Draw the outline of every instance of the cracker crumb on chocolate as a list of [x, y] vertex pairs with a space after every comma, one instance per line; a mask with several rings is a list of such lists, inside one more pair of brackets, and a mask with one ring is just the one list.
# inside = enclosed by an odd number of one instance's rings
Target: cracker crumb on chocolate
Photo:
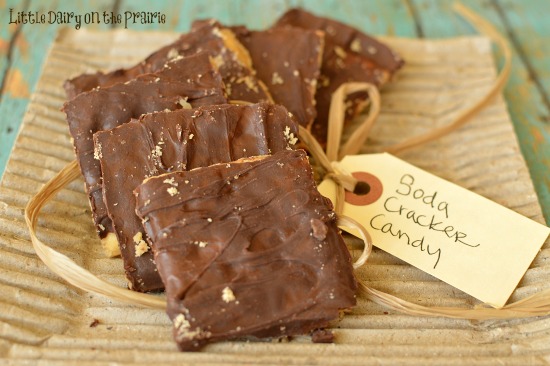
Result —
[[172, 196], [174, 196], [180, 192], [175, 187], [171, 187], [167, 189], [167, 192]]
[[222, 300], [227, 303], [237, 300], [233, 292], [229, 287], [225, 287], [222, 291]]
[[274, 72], [272, 76], [272, 80], [271, 81], [273, 85], [281, 84], [285, 83], [284, 82], [280, 75], [276, 72]]
[[358, 39], [354, 39], [350, 44], [350, 49], [355, 52], [360, 53], [362, 49], [360, 40]]
[[168, 53], [167, 55], [167, 59], [170, 60], [175, 58], [179, 56], [178, 50], [175, 48], [171, 48]]
[[155, 146], [155, 150], [154, 148], [151, 153], [153, 158], [158, 158], [162, 156], [162, 149], [159, 145]]
[[335, 53], [340, 57], [342, 58], [346, 58], [347, 56], [347, 55], [346, 51], [342, 48], [338, 46], [337, 45], [334, 49]]
[[166, 179], [162, 182], [168, 184], [174, 187], [177, 187], [178, 185], [178, 183], [174, 181], [174, 180], [173, 176], [172, 178]]
[[187, 320], [183, 314], [180, 314], [174, 318], [173, 323], [175, 328], [178, 329], [183, 327], [184, 328], [190, 328], [190, 324]]
[[175, 332], [175, 339], [181, 341], [187, 339], [191, 340], [197, 338], [209, 338], [209, 332], [203, 332], [200, 327], [195, 328], [195, 330], [191, 330], [191, 325], [189, 321], [185, 317], [183, 314], [179, 314], [179, 315], [175, 317], [173, 321]]
[[286, 126], [284, 131], [284, 135], [290, 145], [294, 145], [297, 143], [298, 139], [299, 138], [295, 137], [294, 133], [290, 131], [290, 127], [288, 126]]

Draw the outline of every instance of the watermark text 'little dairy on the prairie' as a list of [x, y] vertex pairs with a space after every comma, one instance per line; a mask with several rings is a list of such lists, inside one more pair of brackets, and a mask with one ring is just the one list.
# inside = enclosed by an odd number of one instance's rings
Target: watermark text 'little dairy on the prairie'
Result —
[[166, 20], [166, 15], [160, 12], [138, 12], [126, 11], [123, 13], [117, 13], [105, 11], [101, 12], [95, 11], [81, 13], [62, 11], [15, 11], [11, 7], [9, 13], [9, 24], [57, 24], [74, 25], [74, 29], [80, 29], [83, 24], [97, 24], [124, 25], [124, 28], [128, 28], [128, 25], [135, 24], [165, 24]]

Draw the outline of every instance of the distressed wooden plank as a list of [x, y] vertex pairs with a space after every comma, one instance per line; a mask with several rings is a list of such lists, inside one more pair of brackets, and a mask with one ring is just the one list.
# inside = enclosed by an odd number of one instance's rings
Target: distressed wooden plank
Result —
[[[20, 73], [10, 73], [10, 67], [14, 62], [14, 53], [17, 48], [28, 49], [28, 44], [22, 44], [21, 38], [18, 36], [21, 30], [21, 25], [14, 24], [10, 24], [11, 19], [9, 11], [12, 9], [16, 10], [23, 2], [15, 0], [9, 0], [0, 5], [0, 11], [2, 15], [0, 19], [2, 26], [0, 29], [0, 86], [0, 104], [7, 93], [11, 94], [11, 91], [17, 83], [15, 81], [22, 76]], [[21, 122], [21, 118], [10, 118], [6, 115], [3, 115], [0, 120], [0, 177], [3, 171], [16, 136], [19, 126]], [[25, 95], [28, 99], [28, 90]]]
[[[40, 75], [43, 61], [56, 35], [59, 28], [67, 25], [59, 24], [19, 24], [20, 30], [16, 35], [11, 55], [11, 61], [8, 66], [6, 55], [2, 54], [2, 61], [6, 71], [5, 86], [0, 101], [0, 175], [3, 172], [16, 137], [25, 111], [29, 102], [29, 98]], [[14, 12], [25, 11], [37, 11], [46, 14], [46, 21], [49, 22], [49, 11], [65, 11], [83, 14], [91, 10], [98, 11], [111, 10], [114, 2], [110, 0], [69, 2], [60, 0], [36, 0], [24, 1], [11, 0], [1, 4], [2, 24], [9, 24], [9, 8], [13, 8]], [[88, 25], [93, 28], [106, 28], [104, 24]], [[10, 29], [6, 32], [2, 26], [2, 40], [5, 40], [4, 34], [9, 35]], [[74, 23], [67, 26], [74, 26]]]
[[304, 0], [292, 2], [297, 5], [302, 6], [311, 11], [321, 15], [333, 18], [351, 25], [370, 34], [379, 35], [386, 35], [408, 37], [416, 37], [415, 22], [405, 0], [392, 0], [388, 1], [380, 0], [358, 1], [341, 1], [335, 0], [323, 2], [319, 2], [314, 0]]
[[[518, 53], [518, 49], [513, 47], [512, 72], [504, 93], [520, 144], [523, 155], [529, 167], [531, 176], [543, 210], [546, 222], [550, 224], [550, 155], [550, 131], [548, 123], [548, 118], [550, 111], [544, 102], [543, 96], [537, 88], [536, 84], [530, 79], [528, 70]], [[549, 35], [548, 25], [535, 25], [539, 23], [544, 23], [541, 2], [513, 2], [513, 7], [508, 6], [492, 1], [465, 0], [464, 4], [468, 6], [494, 24], [501, 33], [509, 38], [510, 32], [514, 34], [522, 34], [521, 38], [527, 49], [535, 53], [534, 45]], [[411, 4], [416, 8], [421, 27], [426, 37], [449, 37], [463, 35], [470, 35], [476, 33], [471, 27], [452, 12], [452, 1], [427, 0], [411, 0]], [[514, 20], [512, 28], [507, 28], [498, 9], [499, 5], [507, 16]], [[538, 30], [530, 33], [533, 38], [540, 37], [535, 41], [528, 39], [526, 24], [533, 24], [532, 28]], [[548, 63], [539, 62], [541, 74], [549, 73]], [[496, 56], [498, 64], [502, 64], [502, 54], [497, 51]], [[528, 17], [521, 14], [532, 14], [540, 12], [540, 17]], [[528, 53], [530, 61], [535, 57]], [[549, 2], [544, 2], [547, 7]]]
[[166, 24], [129, 24], [129, 29], [143, 29], [187, 31], [190, 27], [191, 22], [196, 19], [213, 17], [228, 25], [244, 24], [253, 29], [261, 29], [269, 26], [290, 7], [300, 6], [320, 15], [329, 16], [352, 25], [369, 33], [404, 36], [416, 36], [414, 21], [405, 2], [401, 0], [386, 1], [382, 0], [351, 0], [341, 1], [291, 0], [287, 1], [279, 0], [267, 1], [261, 0], [219, 1], [189, 1], [183, 2], [171, 0], [153, 3], [146, 0], [133, 1], [129, 0], [123, 0], [119, 8], [120, 13], [145, 11], [150, 12], [158, 11], [167, 15]]
[[[547, 16], [550, 12], [550, 2], [542, 0], [537, 0], [526, 2], [513, 2], [509, 0], [499, 0], [495, 5], [503, 21], [507, 26], [523, 64], [527, 65], [526, 69], [518, 69], [505, 93], [510, 105], [510, 109], [513, 118], [516, 123], [516, 131], [522, 145], [522, 150], [530, 167], [532, 176], [548, 223], [550, 223], [550, 88], [550, 23]], [[533, 94], [533, 89], [538, 90], [538, 95]]]
[[521, 48], [522, 53], [525, 57], [525, 61], [532, 67], [534, 74], [538, 80], [539, 84], [545, 95], [545, 105], [550, 108], [549, 96], [550, 92], [550, 23], [547, 16], [550, 12], [550, 3], [546, 0], [532, 0], [528, 2], [522, 2], [506, 0], [498, 0], [495, 4], [505, 23], [509, 25], [514, 35], [516, 47]]
[[0, 30], [0, 82], [3, 82], [11, 57], [11, 51], [15, 46], [15, 38], [14, 36], [18, 29], [18, 25], [14, 24], [10, 24], [10, 18], [9, 9], [12, 9], [22, 2], [15, 0], [8, 0], [1, 5], [0, 7], [2, 14], [0, 18], [2, 26]]

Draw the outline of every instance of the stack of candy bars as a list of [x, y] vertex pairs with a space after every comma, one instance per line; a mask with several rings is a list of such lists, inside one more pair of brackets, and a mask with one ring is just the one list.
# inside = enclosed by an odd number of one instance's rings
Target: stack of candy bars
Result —
[[[331, 202], [318, 193], [305, 151], [295, 149], [299, 124], [310, 130], [322, 143], [325, 138], [330, 97], [340, 84], [350, 81], [367, 81], [381, 86], [404, 64], [390, 48], [350, 27], [330, 19], [321, 18], [297, 8], [286, 12], [269, 30], [252, 31], [243, 26], [225, 26], [214, 20], [194, 21], [191, 31], [132, 67], [107, 73], [85, 74], [64, 82], [68, 99], [64, 108], [92, 210], [94, 223], [105, 250], [112, 256], [121, 254], [130, 290], [144, 292], [165, 290], [168, 300], [167, 312], [173, 323], [174, 338], [181, 350], [196, 350], [210, 342], [240, 338], [263, 338], [310, 334], [316, 342], [332, 341], [331, 333], [323, 329], [341, 313], [354, 306], [356, 285], [349, 254], [337, 227]], [[368, 96], [359, 94], [349, 97], [348, 119], [356, 115]]]

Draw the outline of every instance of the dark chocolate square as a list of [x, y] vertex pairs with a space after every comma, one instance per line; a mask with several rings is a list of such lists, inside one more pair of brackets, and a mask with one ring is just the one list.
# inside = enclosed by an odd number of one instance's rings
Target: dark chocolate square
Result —
[[195, 350], [208, 343], [245, 336], [266, 337], [306, 334], [315, 329], [324, 327], [339, 316], [340, 310], [354, 307], [356, 286], [349, 253], [339, 233], [331, 203], [317, 191], [305, 151], [284, 151], [270, 156], [258, 157], [150, 178], [136, 189], [137, 211], [152, 242], [159, 271], [165, 283], [168, 302], [167, 312], [174, 325], [174, 337], [181, 350]]
[[[404, 63], [400, 56], [387, 46], [374, 38], [369, 36], [350, 26], [335, 20], [315, 15], [299, 8], [295, 8], [288, 11], [279, 18], [274, 27], [289, 26], [325, 31], [325, 45], [321, 70], [316, 96], [317, 106], [317, 117], [311, 129], [314, 136], [322, 143], [326, 143], [329, 110], [332, 95], [341, 84], [351, 81], [367, 82], [381, 86], [391, 79], [392, 75], [400, 69]], [[354, 117], [366, 103], [368, 96], [364, 93], [357, 93], [347, 98], [346, 103], [346, 116], [348, 121]]]
[[243, 27], [232, 28], [240, 41], [249, 51], [258, 76], [267, 86], [275, 102], [284, 105], [296, 118], [301, 125], [310, 129], [316, 116], [315, 95], [317, 88], [317, 81], [319, 77], [324, 44], [324, 34], [319, 31], [290, 27], [282, 27], [260, 31], [250, 31]]
[[[148, 239], [144, 231], [140, 220], [135, 214], [135, 200], [133, 191], [145, 178], [177, 170], [188, 170], [223, 162], [228, 162], [244, 157], [269, 154], [292, 148], [297, 132], [297, 125], [284, 107], [264, 103], [246, 106], [228, 105], [207, 106], [192, 110], [187, 109], [143, 115], [139, 121], [133, 121], [108, 131], [98, 132], [94, 136], [96, 146], [101, 146], [102, 153], [100, 158], [103, 186], [103, 197], [119, 243], [126, 273], [131, 288], [140, 291], [160, 290], [164, 287], [153, 262], [153, 256], [147, 243]], [[172, 191], [185, 188], [174, 184]]]

